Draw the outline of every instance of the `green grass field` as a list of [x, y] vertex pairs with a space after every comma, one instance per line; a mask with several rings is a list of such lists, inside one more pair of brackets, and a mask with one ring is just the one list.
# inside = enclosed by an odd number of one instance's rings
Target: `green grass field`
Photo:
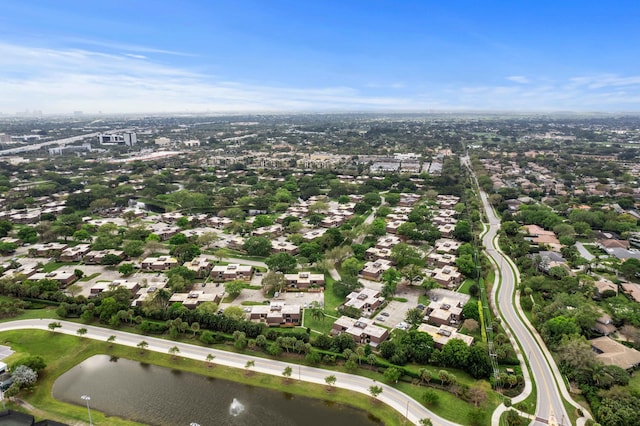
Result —
[[344, 299], [339, 297], [333, 293], [333, 285], [335, 281], [328, 273], [325, 276], [324, 308], [326, 313], [332, 315], [337, 315], [337, 307], [341, 305], [344, 301]]

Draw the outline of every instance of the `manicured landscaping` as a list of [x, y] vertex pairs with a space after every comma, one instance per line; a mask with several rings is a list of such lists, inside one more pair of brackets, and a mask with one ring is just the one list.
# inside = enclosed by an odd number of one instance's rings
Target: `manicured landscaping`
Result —
[[[277, 390], [283, 390], [284, 378], [259, 374], [246, 375], [244, 370], [229, 368], [217, 365], [209, 369], [205, 362], [181, 358], [175, 361], [171, 355], [147, 351], [142, 355], [139, 349], [121, 346], [116, 344], [110, 348], [107, 343], [78, 337], [37, 330], [13, 331], [0, 333], [0, 341], [17, 351], [6, 361], [9, 363], [28, 354], [37, 354], [43, 356], [48, 367], [41, 373], [38, 384], [33, 392], [29, 393], [22, 392], [18, 397], [37, 407], [37, 412], [33, 413], [37, 418], [47, 418], [64, 422], [74, 421], [85, 422], [87, 413], [83, 405], [72, 405], [55, 400], [51, 395], [51, 389], [57, 377], [77, 364], [96, 354], [108, 354], [114, 356], [194, 373]], [[350, 405], [364, 410], [383, 421], [387, 425], [402, 425], [402, 416], [385, 405], [378, 403], [373, 404], [369, 396], [337, 389], [327, 392], [326, 387], [289, 379], [286, 383], [287, 393], [309, 396], [342, 403], [348, 401]], [[135, 425], [139, 423], [104, 415], [96, 410], [92, 410], [94, 424], [125, 425]], [[20, 406], [14, 402], [9, 402], [7, 407], [20, 410]], [[74, 347], [74, 351], [69, 351], [68, 347]]]

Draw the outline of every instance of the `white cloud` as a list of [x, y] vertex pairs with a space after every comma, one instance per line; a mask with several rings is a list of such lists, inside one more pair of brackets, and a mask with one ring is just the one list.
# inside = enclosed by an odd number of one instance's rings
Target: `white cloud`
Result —
[[527, 84], [531, 83], [530, 79], [524, 76], [507, 76], [506, 79], [516, 83], [523, 84]]
[[[338, 84], [328, 87], [292, 87], [243, 83], [161, 62], [139, 52], [147, 52], [141, 47], [134, 52], [124, 48], [113, 54], [85, 49], [52, 49], [0, 43], [0, 55], [3, 65], [0, 70], [0, 111], [9, 113], [29, 109], [42, 110], [46, 113], [59, 113], [80, 110], [87, 112], [159, 112], [204, 111], [236, 112], [247, 111], [360, 110], [431, 110], [435, 109], [514, 110], [522, 111], [541, 110], [637, 110], [640, 106], [640, 77], [609, 74], [576, 77], [562, 80], [538, 77], [534, 80], [523, 76], [510, 76], [505, 79], [519, 84], [484, 85], [452, 84], [445, 82], [421, 82], [418, 88], [399, 81], [374, 84], [363, 84], [361, 88], [347, 87]], [[363, 76], [363, 81], [379, 81], [373, 76]]]

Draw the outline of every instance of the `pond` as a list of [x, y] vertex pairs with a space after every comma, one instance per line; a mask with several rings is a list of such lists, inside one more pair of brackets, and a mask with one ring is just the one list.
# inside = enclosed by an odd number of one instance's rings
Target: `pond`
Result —
[[53, 387], [53, 398], [73, 404], [84, 404], [81, 395], [90, 395], [90, 407], [104, 413], [151, 425], [188, 425], [196, 423], [202, 426], [217, 425], [252, 426], [265, 425], [294, 426], [303, 424], [307, 426], [369, 426], [379, 424], [376, 420], [369, 417], [365, 412], [342, 405], [218, 379], [104, 355], [97, 355], [86, 360], [58, 378]]

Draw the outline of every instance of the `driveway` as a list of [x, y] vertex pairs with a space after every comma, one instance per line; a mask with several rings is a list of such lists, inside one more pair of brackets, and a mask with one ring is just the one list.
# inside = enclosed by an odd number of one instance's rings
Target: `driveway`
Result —
[[584, 246], [581, 242], [576, 242], [575, 245], [579, 253], [585, 260], [590, 261], [595, 258]]

